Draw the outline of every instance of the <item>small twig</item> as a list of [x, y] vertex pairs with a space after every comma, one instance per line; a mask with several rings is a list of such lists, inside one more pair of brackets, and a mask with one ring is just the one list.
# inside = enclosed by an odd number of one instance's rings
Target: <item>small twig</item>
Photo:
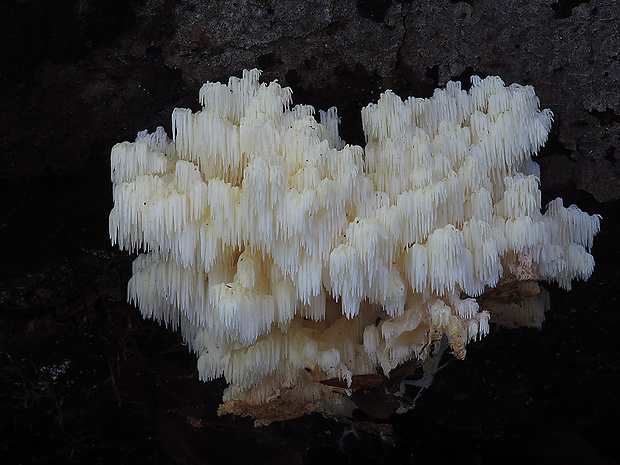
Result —
[[120, 407], [122, 402], [119, 389], [116, 380], [114, 373], [114, 370], [110, 361], [108, 361], [108, 363], [111, 375], [111, 381], [117, 400], [117, 406]]

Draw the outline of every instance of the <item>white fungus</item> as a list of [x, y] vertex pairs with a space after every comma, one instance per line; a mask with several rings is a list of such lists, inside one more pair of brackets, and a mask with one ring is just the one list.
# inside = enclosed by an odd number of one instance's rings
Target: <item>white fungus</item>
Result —
[[[229, 383], [220, 412], [247, 414], [265, 422], [317, 411], [347, 414], [352, 405], [347, 396], [354, 376], [384, 374], [412, 359], [421, 363], [431, 355], [433, 345], [445, 335], [456, 358], [464, 358], [467, 342], [487, 335], [490, 321], [510, 325], [540, 326], [548, 302], [535, 281], [550, 280], [569, 290], [573, 279], [587, 279], [593, 271], [592, 244], [600, 219], [554, 199], [542, 215], [537, 165], [531, 159], [546, 140], [553, 119], [550, 110], [542, 110], [532, 88], [514, 84], [507, 87], [498, 77], [472, 78], [472, 88], [467, 93], [454, 81], [428, 99], [410, 98], [404, 101], [389, 90], [361, 111], [367, 148], [347, 145], [339, 138], [336, 108], [321, 112], [317, 123], [312, 106], [291, 106], [292, 91], [275, 83], [259, 84], [259, 70], [250, 70], [224, 84], [207, 82], [200, 91], [201, 112], [177, 108], [172, 114], [172, 140], [160, 126], [154, 133], [140, 132], [135, 142], [116, 144], [111, 155], [114, 207], [110, 215], [110, 237], [123, 250], [143, 252], [135, 259], [128, 297], [148, 316], [180, 330], [190, 349], [197, 354], [201, 380], [224, 376]], [[320, 381], [341, 379], [345, 390]], [[502, 293], [512, 296], [510, 301], [501, 300]], [[516, 283], [517, 292], [505, 290]]]

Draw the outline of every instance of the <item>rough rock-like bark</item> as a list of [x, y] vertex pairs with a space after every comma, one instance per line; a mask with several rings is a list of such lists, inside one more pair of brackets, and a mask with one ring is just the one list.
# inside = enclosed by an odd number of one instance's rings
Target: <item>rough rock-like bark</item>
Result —
[[620, 199], [620, 165], [616, 151], [620, 135], [620, 111], [617, 19], [620, 15], [620, 5], [613, 0], [579, 1], [443, 1], [439, 2], [247, 0], [219, 2], [153, 0], [101, 2], [84, 0], [77, 2], [14, 2], [4, 9], [3, 43], [11, 43], [2, 52], [2, 124], [12, 129], [2, 136], [2, 177], [38, 175], [47, 167], [55, 171], [74, 171], [82, 168], [93, 155], [93, 141], [105, 141], [168, 121], [169, 109], [177, 105], [194, 106], [195, 89], [207, 80], [224, 80], [245, 68], [258, 67], [265, 71], [265, 81], [276, 79], [294, 88], [296, 100], [323, 108], [337, 104], [343, 119], [343, 133], [353, 142], [360, 143], [359, 109], [389, 87], [404, 95], [425, 96], [452, 78], [467, 81], [470, 75], [499, 75], [506, 81], [534, 85], [544, 107], [552, 108], [557, 118], [548, 148], [540, 159], [546, 188], [551, 190], [582, 189], [601, 201]]

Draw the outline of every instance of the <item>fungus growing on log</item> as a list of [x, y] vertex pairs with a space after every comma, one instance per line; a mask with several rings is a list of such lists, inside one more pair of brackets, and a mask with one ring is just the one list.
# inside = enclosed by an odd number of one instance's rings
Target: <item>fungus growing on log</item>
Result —
[[[505, 325], [541, 326], [548, 299], [538, 280], [556, 281], [567, 290], [573, 279], [587, 279], [593, 271], [592, 241], [599, 228], [599, 218], [554, 199], [542, 215], [538, 165], [531, 158], [545, 142], [552, 123], [552, 111], [542, 110], [531, 86], [505, 85], [498, 77], [474, 78], [468, 93], [455, 81], [429, 98], [402, 99], [390, 91], [361, 111], [367, 147], [346, 145], [339, 137], [337, 109], [321, 110], [318, 123], [311, 105], [291, 106], [292, 92], [276, 83], [260, 84], [258, 69], [230, 79], [227, 85], [207, 82], [200, 91], [201, 111], [173, 110], [171, 140], [160, 126], [154, 133], [140, 132], [135, 142], [115, 144], [111, 157], [114, 204], [109, 223], [112, 242], [128, 252], [139, 252], [128, 287], [129, 300], [138, 306], [143, 315], [179, 329], [190, 350], [197, 354], [200, 379], [209, 380], [223, 376], [228, 383], [219, 412], [249, 415], [264, 423], [316, 411], [350, 416], [356, 388], [390, 384], [394, 397], [403, 396], [405, 379], [419, 364], [431, 371], [444, 346], [463, 359], [467, 343], [488, 334], [490, 320]], [[392, 409], [402, 412], [405, 401]]]

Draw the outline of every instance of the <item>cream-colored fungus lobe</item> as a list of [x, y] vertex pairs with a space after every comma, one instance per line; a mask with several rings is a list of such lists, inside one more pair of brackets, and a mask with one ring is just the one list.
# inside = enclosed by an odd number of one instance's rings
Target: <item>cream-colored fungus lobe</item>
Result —
[[506, 325], [540, 326], [548, 298], [536, 281], [555, 281], [568, 290], [573, 279], [587, 279], [593, 271], [592, 241], [599, 228], [599, 218], [553, 200], [542, 215], [538, 165], [531, 158], [545, 142], [553, 120], [550, 110], [541, 111], [532, 86], [506, 85], [498, 77], [474, 78], [467, 93], [454, 81], [428, 99], [410, 98], [404, 101], [389, 90], [361, 111], [367, 147], [345, 145], [339, 136], [336, 108], [320, 112], [318, 122], [310, 105], [291, 106], [292, 91], [275, 83], [259, 83], [259, 70], [250, 70], [224, 84], [207, 82], [200, 91], [201, 111], [173, 110], [171, 140], [160, 126], [152, 135], [143, 130], [134, 142], [114, 145], [111, 157], [114, 207], [110, 215], [110, 237], [122, 249], [139, 253], [127, 291], [144, 316], [177, 328], [198, 359], [199, 376], [206, 381], [223, 375], [228, 382], [220, 412], [249, 414], [263, 422], [295, 417], [315, 410], [339, 415], [351, 413], [350, 391], [320, 382], [337, 377], [349, 388], [355, 376], [389, 373], [407, 360], [425, 361], [444, 337], [457, 359], [465, 356], [466, 344], [489, 333], [489, 320]]

